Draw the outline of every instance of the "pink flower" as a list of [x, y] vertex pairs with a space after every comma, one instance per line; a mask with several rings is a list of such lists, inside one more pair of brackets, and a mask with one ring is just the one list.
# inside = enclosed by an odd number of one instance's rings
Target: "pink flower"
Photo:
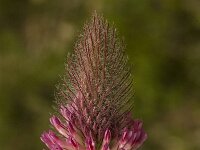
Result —
[[59, 86], [56, 98], [58, 103], [58, 115], [54, 115], [50, 118], [50, 122], [56, 131], [57, 135], [52, 131], [45, 132], [41, 135], [41, 139], [50, 150], [130, 150], [135, 150], [139, 148], [147, 138], [147, 134], [143, 130], [141, 121], [132, 119], [130, 114], [133, 104], [132, 98], [133, 94], [132, 89], [132, 79], [129, 66], [127, 62], [127, 58], [124, 54], [124, 47], [121, 41], [117, 37], [115, 28], [110, 26], [103, 18], [95, 13], [91, 22], [85, 25], [83, 34], [80, 38], [75, 47], [74, 52], [68, 59], [66, 66], [66, 73], [63, 78], [63, 82]]

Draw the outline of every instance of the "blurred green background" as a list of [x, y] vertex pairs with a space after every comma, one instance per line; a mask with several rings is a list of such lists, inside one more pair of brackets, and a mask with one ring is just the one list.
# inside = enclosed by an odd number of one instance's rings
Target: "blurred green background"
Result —
[[85, 21], [90, 17], [92, 12], [96, 10], [104, 15], [111, 23], [115, 22], [117, 28], [121, 36], [124, 37], [127, 45], [127, 52], [133, 65], [133, 72], [135, 83], [135, 100], [134, 117], [143, 119], [145, 128], [148, 134], [148, 139], [142, 147], [143, 150], [200, 150], [200, 37], [200, 0], [84, 0], [0, 0], [0, 150], [38, 150], [45, 147], [39, 138], [41, 133], [49, 128], [49, 114], [53, 111], [52, 107], [54, 99], [55, 84], [60, 80], [58, 75], [62, 75], [64, 71], [64, 63], [66, 59], [67, 53], [73, 49], [73, 45]]

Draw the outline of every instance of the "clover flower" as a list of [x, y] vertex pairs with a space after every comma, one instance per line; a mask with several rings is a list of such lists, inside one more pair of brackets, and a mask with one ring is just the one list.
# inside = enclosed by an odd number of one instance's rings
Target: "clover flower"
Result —
[[147, 134], [143, 130], [141, 121], [132, 119], [130, 112], [133, 106], [133, 93], [132, 89], [133, 83], [131, 75], [130, 67], [128, 64], [128, 59], [124, 52], [125, 47], [121, 40], [117, 36], [116, 29], [112, 26], [101, 16], [94, 13], [91, 21], [84, 26], [83, 32], [75, 46], [74, 51], [67, 59], [66, 68], [66, 73], [62, 79], [62, 83], [58, 86], [56, 97], [57, 101], [58, 113], [50, 118], [50, 122], [56, 132], [51, 130], [45, 132], [41, 135], [41, 139], [50, 150], [135, 150], [139, 148], [147, 138]]

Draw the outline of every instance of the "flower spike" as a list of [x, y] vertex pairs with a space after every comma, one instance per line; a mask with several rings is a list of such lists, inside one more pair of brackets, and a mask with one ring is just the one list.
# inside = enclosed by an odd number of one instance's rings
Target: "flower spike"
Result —
[[50, 131], [42, 133], [41, 139], [50, 150], [135, 150], [139, 148], [147, 138], [147, 134], [143, 129], [141, 121], [132, 119], [130, 113], [133, 106], [133, 93], [132, 89], [133, 83], [130, 66], [128, 64], [128, 58], [124, 53], [125, 47], [117, 35], [116, 30], [112, 25], [111, 27], [106, 20], [95, 12], [90, 22], [85, 25], [83, 29], [83, 34], [81, 34], [72, 54], [68, 57], [66, 65], [66, 72], [58, 89], [56, 96], [58, 103], [58, 110], [60, 115], [53, 115], [50, 119], [51, 124], [57, 132]]

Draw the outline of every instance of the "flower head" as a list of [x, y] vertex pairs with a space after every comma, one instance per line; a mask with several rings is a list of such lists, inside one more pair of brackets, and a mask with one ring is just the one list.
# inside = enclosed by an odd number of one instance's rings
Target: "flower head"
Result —
[[75, 46], [73, 54], [68, 58], [66, 66], [66, 73], [61, 84], [60, 85], [56, 96], [58, 103], [58, 109], [59, 115], [53, 115], [50, 119], [51, 124], [57, 132], [57, 135], [52, 131], [45, 132], [41, 135], [41, 139], [50, 150], [119, 150], [135, 150], [140, 147], [147, 137], [147, 135], [143, 130], [141, 121], [132, 119], [130, 114], [133, 104], [132, 100], [133, 95], [132, 88], [133, 84], [127, 57], [124, 54], [124, 44], [118, 39], [115, 28], [110, 26], [103, 18], [95, 13], [91, 21], [84, 26], [84, 31], [79, 40]]

